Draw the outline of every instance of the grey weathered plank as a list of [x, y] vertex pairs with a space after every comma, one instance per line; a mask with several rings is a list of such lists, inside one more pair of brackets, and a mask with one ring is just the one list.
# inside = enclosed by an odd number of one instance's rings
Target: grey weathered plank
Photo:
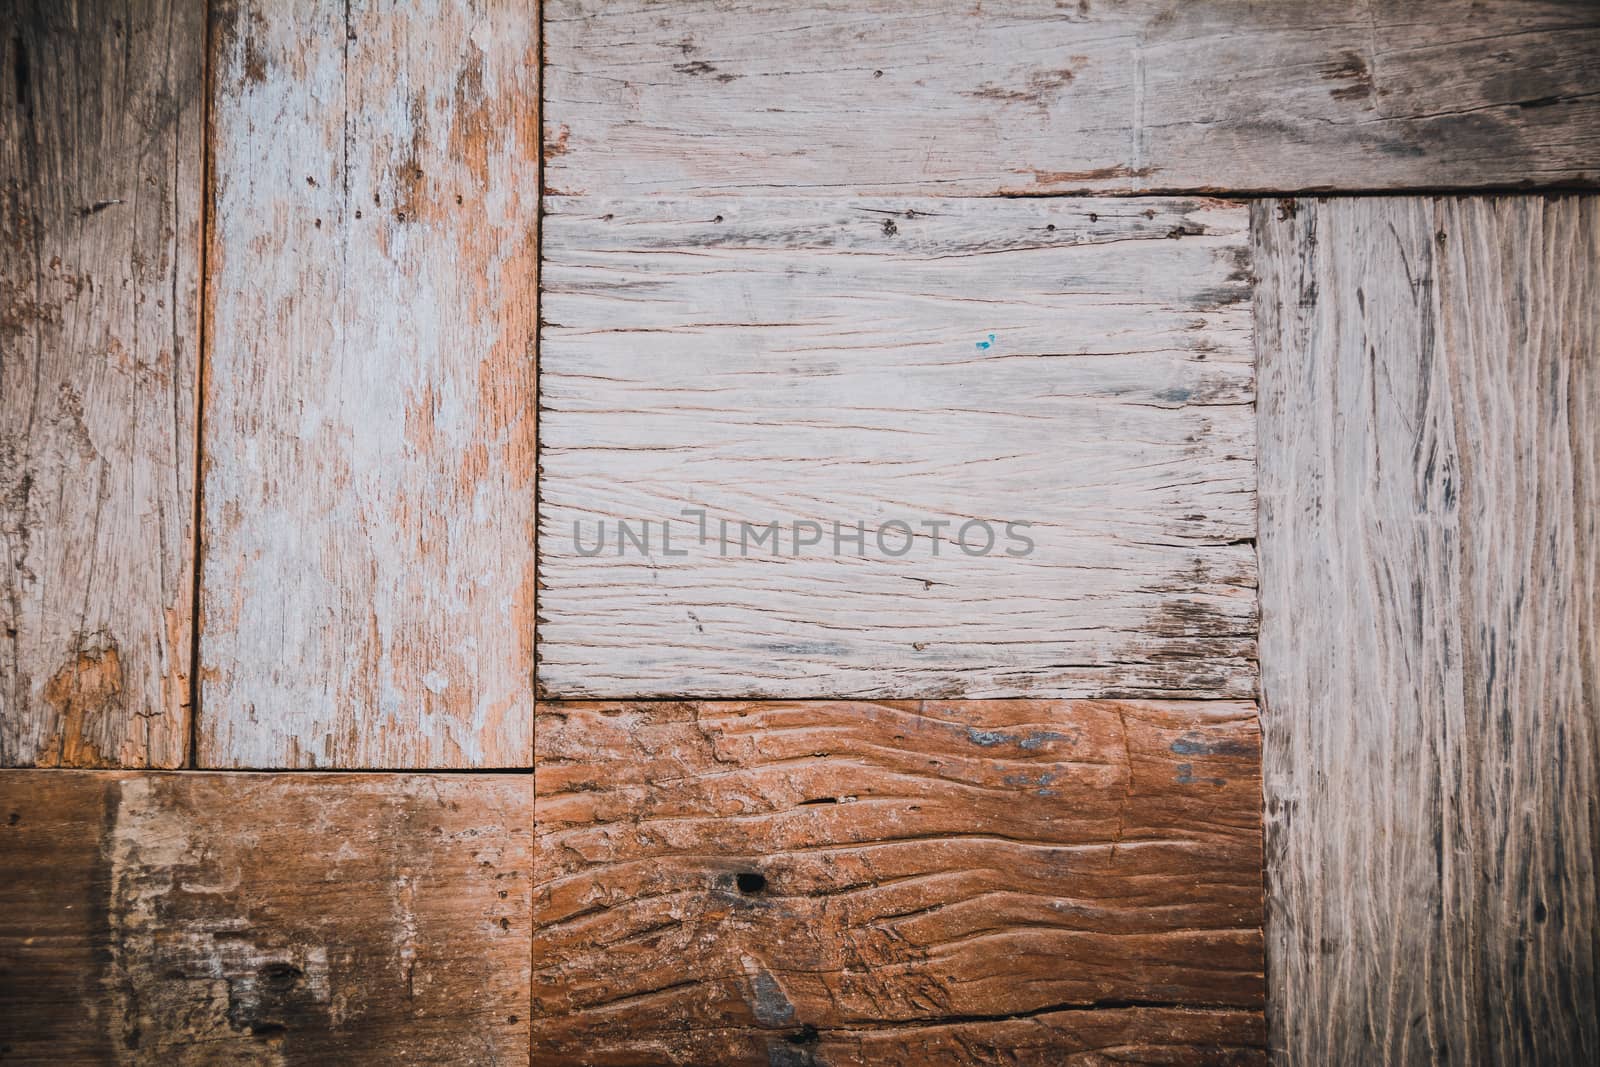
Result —
[[[541, 686], [549, 696], [610, 698], [664, 696], [1250, 696], [1254, 690], [1254, 436], [1245, 208], [1208, 200], [791, 199], [744, 197], [653, 202], [549, 198], [546, 220], [541, 368]], [[973, 520], [992, 523], [996, 544], [987, 556], [963, 553], [955, 541]], [[619, 545], [616, 521], [650, 524], [652, 554]], [[835, 554], [832, 523], [867, 533], [864, 557], [843, 537]], [[1031, 522], [1032, 554], [1003, 530], [1006, 522]], [[780, 523], [778, 550], [752, 542], [772, 520]], [[708, 540], [702, 544], [690, 508], [706, 509]], [[609, 528], [604, 552], [590, 557], [600, 520]], [[988, 542], [976, 525], [965, 531], [974, 554]], [[661, 542], [662, 522], [673, 524], [670, 553]]]
[[550, 191], [593, 195], [723, 193], [736, 189], [778, 193], [1223, 192], [1473, 187], [1600, 182], [1600, 22], [1593, 3], [1580, 0], [1369, 0], [1358, 3], [1132, 0], [1030, 0], [989, 5], [965, 0], [690, 0], [665, 6], [622, 0], [554, 0], [548, 7], [547, 133]]
[[213, 220], [209, 243], [208, 371], [205, 383], [200, 758], [206, 766], [523, 767], [531, 760], [534, 577], [535, 321], [537, 258], [537, 6], [478, 0], [432, 14], [382, 2], [241, 3], [216, 15]]
[[241, 774], [182, 772], [11, 771], [0, 773], [0, 1039], [5, 1063], [241, 1064], [382, 1063], [527, 1064], [529, 1049], [532, 776]]
[[1262, 204], [1256, 210], [1260, 374], [1262, 661], [1268, 837], [1270, 1019], [1280, 1060], [1292, 1063], [1592, 1064], [1599, 1058], [1596, 872], [1600, 857], [1600, 537], [1600, 202], [1589, 198], [1396, 199]]
[[0, 28], [0, 463], [0, 612], [0, 765], [178, 766], [186, 756], [192, 631], [195, 374], [199, 317], [203, 5], [155, 0], [117, 4], [7, 0]]

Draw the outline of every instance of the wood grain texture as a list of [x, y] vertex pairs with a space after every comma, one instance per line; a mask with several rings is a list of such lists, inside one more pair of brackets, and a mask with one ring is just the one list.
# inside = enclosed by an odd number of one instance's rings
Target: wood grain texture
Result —
[[553, 0], [547, 7], [547, 174], [551, 193], [602, 195], [755, 192], [943, 194], [1363, 190], [1600, 182], [1600, 102], [1592, 74], [1600, 65], [1600, 23], [1587, 0], [1367, 0], [1342, 6], [1307, 2], [1174, 4], [1164, 0], [1032, 0], [992, 5], [961, 0], [810, 0], [804, 3], [690, 0], [665, 7], [622, 0]]
[[13, 771], [0, 775], [0, 1041], [7, 1063], [268, 1064], [345, 1062], [527, 1064], [532, 776], [304, 775]]
[[[1254, 685], [1254, 447], [1246, 209], [1209, 200], [806, 200], [742, 197], [716, 201], [547, 201], [541, 354], [541, 691], [553, 697], [1251, 696]], [[618, 537], [618, 521], [651, 529], [651, 554]], [[777, 550], [753, 528], [779, 522]], [[865, 530], [865, 550], [844, 539]]]
[[1261, 378], [1262, 634], [1272, 1030], [1280, 1061], [1290, 1063], [1593, 1064], [1600, 1056], [1596, 879], [1600, 856], [1600, 538], [1600, 205], [1593, 197], [1265, 202], [1256, 211]]
[[1263, 1058], [1258, 734], [1253, 705], [1223, 701], [1162, 703], [1021, 701], [974, 702], [612, 703], [541, 704], [537, 728], [533, 1059], [540, 1064], [868, 1064], [1105, 1062], [1119, 1056], [1151, 1062], [1253, 1062]]
[[0, 612], [0, 765], [177, 766], [185, 761], [189, 722], [194, 533], [195, 375], [199, 313], [203, 8], [191, 3], [138, 0], [121, 4], [9, 0], [0, 6], [0, 392]]
[[496, 2], [399, 6], [386, 2], [269, 4], [240, 1], [216, 15], [213, 175], [203, 493], [203, 618], [200, 759], [205, 766], [471, 767], [528, 765], [533, 672], [538, 6]]

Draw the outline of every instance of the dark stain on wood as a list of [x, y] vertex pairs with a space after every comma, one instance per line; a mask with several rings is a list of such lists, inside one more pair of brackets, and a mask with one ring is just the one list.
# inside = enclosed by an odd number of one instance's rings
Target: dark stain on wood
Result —
[[7, 1062], [352, 1062], [524, 1064], [528, 1057], [530, 777], [497, 775], [467, 777], [12, 771], [0, 774], [0, 870], [0, 1042]]
[[1337, 83], [1336, 87], [1330, 90], [1330, 95], [1339, 100], [1367, 99], [1373, 94], [1373, 84], [1370, 68], [1366, 60], [1357, 51], [1346, 49], [1337, 54], [1336, 58], [1320, 67], [1319, 74], [1323, 79]]
[[974, 90], [962, 94], [979, 99], [998, 101], [1002, 103], [1028, 105], [1048, 114], [1050, 107], [1056, 106], [1061, 92], [1075, 80], [1074, 72], [1069, 69], [1030, 71], [1021, 88], [1008, 88], [987, 82]]

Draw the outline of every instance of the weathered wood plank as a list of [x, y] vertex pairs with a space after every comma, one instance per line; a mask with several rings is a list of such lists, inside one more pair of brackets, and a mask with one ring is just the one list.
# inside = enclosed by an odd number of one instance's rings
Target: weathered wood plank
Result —
[[262, 4], [240, 1], [218, 12], [215, 40], [214, 168], [205, 436], [201, 759], [206, 766], [470, 767], [526, 766], [531, 756], [531, 679], [533, 670], [538, 7], [481, 0], [422, 11], [385, 2]]
[[0, 776], [0, 1039], [7, 1063], [527, 1063], [529, 1038], [531, 775], [283, 775], [15, 771]]
[[1262, 638], [1273, 1035], [1283, 1063], [1593, 1064], [1599, 1058], [1596, 870], [1600, 859], [1600, 575], [1600, 205], [1593, 197], [1341, 201], [1264, 204], [1256, 211], [1261, 378]]
[[1249, 1061], [1262, 1042], [1259, 750], [1253, 705], [1231, 702], [1018, 702], [543, 703], [538, 717], [533, 986], [535, 1063], [912, 1064], [959, 1062], [1067, 1062], [1065, 1054], [1137, 1049], [1178, 1062]]
[[139, 0], [118, 5], [9, 0], [0, 31], [0, 567], [0, 765], [179, 766], [186, 760], [192, 636], [195, 378], [199, 310], [203, 9], [194, 3]]
[[[1246, 209], [1209, 200], [812, 200], [741, 198], [666, 202], [549, 199], [546, 221], [541, 362], [541, 689], [553, 697], [1251, 696], [1254, 686], [1254, 442]], [[778, 521], [778, 548], [755, 540]], [[594, 556], [599, 522], [607, 525], [605, 548]], [[650, 555], [636, 544], [643, 524], [649, 527]]]
[[1471, 187], [1600, 182], [1600, 105], [1593, 74], [1600, 66], [1600, 23], [1585, 0], [1377, 0], [1341, 6], [1306, 1], [1173, 4], [1166, 0], [1029, 0], [989, 5], [962, 0], [810, 0], [806, 3], [688, 0], [667, 7], [614, 0], [554, 0], [548, 6], [547, 174], [551, 192], [599, 195], [758, 192], [937, 193], [1186, 192]]

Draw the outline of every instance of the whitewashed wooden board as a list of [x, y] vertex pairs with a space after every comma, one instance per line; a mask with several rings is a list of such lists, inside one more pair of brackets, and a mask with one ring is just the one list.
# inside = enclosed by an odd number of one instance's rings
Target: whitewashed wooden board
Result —
[[1269, 1019], [1281, 1063], [1594, 1064], [1599, 1058], [1596, 866], [1600, 859], [1600, 204], [1594, 197], [1370, 200], [1262, 204], [1257, 209], [1261, 383], [1261, 649], [1268, 843]]
[[547, 175], [550, 192], [597, 195], [762, 192], [782, 193], [1221, 192], [1472, 187], [1600, 182], [1600, 27], [1593, 4], [1566, 0], [1368, 0], [1356, 3], [1135, 0], [805, 0], [681, 0], [666, 6], [619, 0], [553, 0], [547, 6]]
[[32, 0], [6, 4], [0, 25], [0, 520], [0, 766], [172, 767], [184, 764], [189, 733], [194, 555], [195, 388], [200, 308], [204, 14], [201, 4], [132, 0], [111, 12]]
[[[1252, 696], [1255, 682], [1254, 439], [1246, 208], [1207, 200], [799, 199], [745, 197], [666, 200], [547, 199], [541, 353], [540, 685], [550, 696]], [[829, 525], [822, 546], [792, 554], [792, 521], [878, 525], [900, 518], [922, 534], [905, 557], [833, 555]], [[575, 521], [589, 550], [599, 520], [652, 523], [656, 552], [583, 556], [573, 536]], [[720, 552], [720, 520], [783, 524], [781, 554]], [[996, 523], [996, 553], [968, 558], [949, 540], [973, 517]], [[1032, 522], [1033, 554], [1006, 556], [1005, 521]], [[713, 538], [703, 546], [684, 508], [705, 508]], [[677, 557], [661, 552], [659, 523], [672, 521]], [[925, 521], [952, 521], [935, 554]]]
[[411, 4], [239, 3], [219, 14], [216, 51], [204, 447], [200, 756], [203, 767], [524, 767], [531, 759], [534, 579], [535, 321], [537, 258], [537, 6], [491, 2]]

